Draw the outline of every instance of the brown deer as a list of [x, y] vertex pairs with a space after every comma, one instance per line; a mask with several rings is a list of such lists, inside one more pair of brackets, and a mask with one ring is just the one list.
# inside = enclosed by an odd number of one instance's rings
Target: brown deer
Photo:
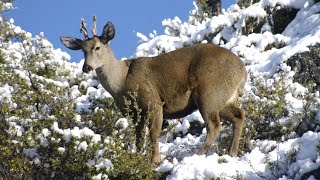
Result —
[[[164, 53], [154, 57], [146, 57], [134, 58], [124, 61], [117, 60], [114, 56], [113, 52], [109, 46], [109, 42], [115, 37], [115, 29], [111, 21], [105, 25], [101, 36], [96, 36], [96, 20], [94, 16], [94, 22], [93, 37], [89, 39], [84, 20], [82, 20], [81, 30], [84, 34], [84, 40], [70, 37], [60, 37], [62, 43], [68, 48], [74, 50], [78, 50], [83, 49], [85, 60], [83, 67], [83, 72], [95, 70], [99, 80], [102, 85], [113, 97], [118, 107], [124, 111], [125, 105], [124, 97], [130, 98], [129, 93], [134, 91], [137, 95], [137, 102], [142, 111], [143, 117], [149, 112], [149, 122], [150, 136], [153, 147], [152, 159], [152, 163], [160, 163], [160, 157], [158, 140], [162, 126], [163, 119], [168, 119], [181, 118], [189, 114], [198, 109], [200, 112], [205, 122], [207, 131], [207, 136], [198, 154], [205, 154], [208, 150], [220, 131], [221, 127], [220, 118], [229, 121], [233, 124], [233, 139], [229, 154], [234, 157], [238, 154], [239, 141], [242, 131], [245, 118], [245, 112], [237, 106], [237, 100], [239, 92], [243, 87], [245, 83], [247, 75], [244, 63], [235, 55], [229, 51], [216, 45], [210, 44], [200, 44], [182, 48], [168, 53]], [[138, 125], [137, 129], [137, 142], [139, 142], [144, 125]], [[135, 108], [131, 110], [135, 113]]]

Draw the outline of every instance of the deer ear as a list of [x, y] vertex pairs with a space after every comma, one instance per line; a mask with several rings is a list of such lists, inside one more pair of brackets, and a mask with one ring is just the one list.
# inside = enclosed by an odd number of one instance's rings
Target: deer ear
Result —
[[64, 46], [72, 50], [78, 50], [82, 49], [83, 40], [75, 38], [69, 37], [65, 37], [61, 36], [60, 39], [60, 40]]
[[113, 23], [109, 21], [104, 27], [103, 30], [101, 38], [101, 40], [103, 44], [107, 44], [108, 42], [114, 38], [115, 34], [115, 29], [113, 24], [111, 24]]

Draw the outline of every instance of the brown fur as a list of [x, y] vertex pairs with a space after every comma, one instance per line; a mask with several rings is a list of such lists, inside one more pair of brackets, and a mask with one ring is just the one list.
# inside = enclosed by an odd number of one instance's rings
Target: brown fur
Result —
[[[80, 48], [84, 50], [86, 62], [83, 69], [96, 69], [97, 74], [101, 83], [106, 90], [111, 93], [120, 109], [124, 109], [125, 107], [123, 96], [128, 97], [128, 92], [137, 92], [137, 101], [144, 114], [150, 111], [150, 136], [153, 143], [153, 155], [152, 162], [156, 163], [160, 162], [158, 139], [160, 135], [163, 119], [181, 118], [189, 114], [198, 109], [205, 121], [207, 130], [207, 137], [198, 154], [205, 154], [217, 136], [221, 128], [220, 117], [229, 121], [233, 124], [233, 141], [230, 150], [230, 155], [236, 156], [238, 151], [239, 142], [245, 118], [245, 112], [235, 105], [239, 91], [245, 83], [247, 74], [244, 64], [237, 56], [225, 49], [215, 45], [209, 44], [200, 44], [180, 49], [154, 57], [147, 57], [131, 59], [126, 61], [117, 61], [108, 45], [102, 43], [101, 36], [86, 40]], [[70, 48], [75, 49], [75, 46], [70, 47], [70, 42], [61, 37], [63, 44]], [[142, 124], [137, 129], [137, 140], [141, 139]], [[105, 27], [104, 32], [109, 31], [111, 27]], [[93, 51], [98, 45], [100, 50]]]

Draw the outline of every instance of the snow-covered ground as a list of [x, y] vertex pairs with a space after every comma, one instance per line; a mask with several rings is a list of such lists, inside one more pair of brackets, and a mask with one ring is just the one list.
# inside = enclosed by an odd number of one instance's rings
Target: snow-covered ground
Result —
[[[197, 5], [190, 13], [189, 22], [182, 22], [177, 16], [173, 19], [167, 19], [162, 22], [165, 29], [163, 35], [157, 35], [156, 31], [147, 36], [137, 33], [141, 43], [138, 47], [134, 56], [154, 56], [164, 51], [168, 52], [184, 46], [196, 43], [211, 43], [219, 44], [236, 54], [245, 62], [247, 69], [251, 76], [263, 76], [267, 87], [272, 88], [277, 80], [279, 69], [286, 73], [285, 82], [287, 86], [286, 102], [292, 106], [291, 113], [301, 112], [305, 100], [300, 98], [308, 92], [307, 88], [292, 80], [294, 73], [286, 63], [289, 58], [298, 53], [304, 52], [309, 50], [308, 46], [312, 46], [320, 42], [320, 3], [315, 3], [311, 0], [263, 0], [258, 3], [243, 9], [237, 5], [233, 5], [217, 17], [207, 18], [201, 21], [196, 16], [199, 11]], [[290, 138], [286, 138], [281, 141], [256, 139], [251, 141], [251, 150], [238, 157], [231, 157], [227, 155], [219, 155], [213, 151], [207, 156], [199, 156], [195, 154], [204, 140], [206, 133], [205, 128], [199, 136], [189, 134], [190, 122], [195, 121], [204, 122], [198, 111], [183, 119], [168, 121], [175, 126], [172, 131], [168, 131], [161, 139], [160, 149], [163, 162], [157, 167], [157, 171], [168, 173], [167, 179], [212, 179], [216, 178], [227, 179], [300, 179], [303, 174], [320, 168], [320, 127], [315, 128], [319, 131], [309, 131], [300, 136], [294, 135]], [[69, 71], [73, 72], [68, 76], [47, 80], [60, 87], [67, 87], [80, 76], [85, 77], [80, 84], [71, 86], [71, 97], [75, 98], [78, 113], [82, 110], [89, 111], [90, 104], [92, 99], [101, 99], [110, 97], [109, 93], [105, 91], [95, 78], [95, 72], [83, 75], [81, 71], [83, 60], [78, 63], [71, 63], [67, 61], [71, 57], [59, 49], [54, 49], [51, 44], [40, 35], [35, 37], [14, 24], [13, 19], [9, 22], [12, 33], [25, 35], [30, 41], [17, 42], [13, 41], [7, 44], [0, 45], [1, 50], [9, 67], [16, 68], [15, 72], [23, 79], [29, 80], [28, 72], [23, 69], [20, 64], [22, 59], [27, 56], [38, 53], [39, 49], [48, 54], [48, 60], [37, 64], [38, 69], [44, 68], [48, 62], [60, 68], [60, 72]], [[297, 15], [281, 34], [272, 34], [270, 24], [266, 23], [262, 26], [261, 33], [251, 33], [244, 35], [242, 30], [246, 25], [246, 19], [250, 17], [263, 19], [269, 14], [265, 11], [267, 7], [272, 9], [283, 7], [290, 7], [299, 9]], [[44, 146], [47, 142], [46, 137], [52, 133], [60, 133], [68, 143], [72, 137], [92, 137], [95, 144], [101, 141], [100, 135], [88, 128], [71, 127], [66, 129], [61, 129], [58, 123], [54, 122], [50, 129], [44, 128], [38, 138], [43, 140]], [[11, 97], [15, 87], [0, 82], [0, 102], [9, 104], [14, 109], [17, 105], [13, 103]], [[89, 161], [86, 165], [108, 169], [113, 167], [110, 160], [102, 158], [101, 153], [96, 161]], [[256, 88], [248, 77], [243, 98], [255, 96]], [[14, 118], [7, 119], [21, 137], [24, 133], [21, 123], [16, 123]], [[83, 141], [78, 143], [78, 150], [86, 150], [89, 142]], [[31, 156], [36, 156], [38, 150], [30, 148], [23, 152]], [[320, 110], [314, 120], [314, 122], [320, 122]], [[173, 133], [182, 133], [183, 136], [173, 138]], [[103, 173], [93, 177], [97, 179], [104, 177]], [[80, 86], [86, 88], [86, 93], [81, 93]], [[210, 42], [206, 36], [214, 34]], [[314, 92], [319, 103], [319, 92]], [[59, 147], [58, 151], [63, 152], [65, 148]], [[76, 119], [81, 122], [80, 114]], [[118, 121], [125, 122], [125, 118]], [[271, 45], [275, 46], [271, 48], [266, 48]], [[312, 175], [309, 179], [315, 179]]]

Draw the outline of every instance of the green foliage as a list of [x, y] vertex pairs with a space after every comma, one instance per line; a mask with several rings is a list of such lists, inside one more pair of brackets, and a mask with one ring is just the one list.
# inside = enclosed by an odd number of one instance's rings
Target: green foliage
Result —
[[1, 52], [0, 50], [0, 64], [4, 64], [5, 62], [4, 56]]
[[[201, 22], [208, 18], [209, 18], [207, 13], [206, 13], [204, 9], [208, 6], [207, 5], [205, 1], [206, 0], [198, 0], [197, 3], [197, 5], [194, 5], [195, 10], [190, 12], [190, 17], [191, 17], [193, 18], [189, 19], [189, 23], [192, 24], [198, 24], [196, 23]], [[200, 10], [199, 8], [200, 6]]]
[[95, 133], [107, 136], [110, 136], [115, 129], [115, 120], [122, 118], [122, 114], [116, 106], [114, 101], [110, 99], [106, 98], [104, 99], [98, 99], [93, 101], [92, 103], [91, 110], [95, 112], [93, 113], [89, 113], [83, 112], [82, 115], [82, 122], [83, 120], [85, 126], [90, 126], [90, 127]]
[[[148, 137], [143, 141], [141, 141], [141, 149], [137, 149], [135, 142], [136, 142], [136, 127], [141, 123], [147, 126], [148, 119], [143, 119], [140, 114], [141, 112], [137, 104], [136, 98], [136, 94], [132, 92], [130, 99], [132, 100], [126, 100], [126, 117], [124, 120], [122, 115], [115, 105], [114, 101], [110, 99], [100, 100], [93, 101], [93, 107], [95, 107], [95, 113], [89, 115], [84, 122], [90, 124], [90, 128], [93, 129], [101, 135], [107, 142], [104, 143], [104, 158], [110, 159], [112, 161], [113, 167], [107, 174], [110, 179], [154, 179], [157, 175], [151, 163], [151, 144], [147, 134], [142, 136]], [[133, 116], [137, 116], [138, 121], [133, 121]], [[132, 114], [131, 109], [133, 108], [137, 114]], [[123, 122], [118, 120], [122, 118]]]
[[[266, 161], [266, 163], [271, 172], [272, 177], [273, 175], [272, 179], [275, 179], [280, 178], [286, 176], [290, 176], [288, 170], [292, 163], [296, 162], [296, 156], [299, 151], [300, 150], [296, 148], [292, 148], [292, 149], [284, 153], [285, 157], [285, 160], [279, 161], [281, 160], [271, 161], [271, 160], [267, 158]], [[271, 178], [270, 176], [269, 178]]]
[[246, 8], [250, 6], [255, 3], [259, 2], [261, 0], [238, 0], [237, 3], [239, 6], [239, 7], [244, 8]]
[[317, 131], [317, 126], [320, 126], [320, 121], [315, 121], [318, 110], [319, 112], [320, 106], [320, 102], [318, 102], [319, 94], [320, 93], [315, 90], [315, 83], [311, 82], [310, 83], [308, 89], [308, 93], [303, 96], [304, 101], [303, 102], [303, 107], [301, 111], [301, 112], [294, 114], [294, 115], [297, 119], [299, 123], [296, 128], [296, 132], [297, 132], [299, 136], [302, 136], [304, 132], [311, 131]]
[[[281, 119], [288, 116], [289, 112], [289, 108], [285, 99], [285, 96], [287, 92], [287, 88], [284, 82], [284, 77], [279, 78], [279, 79], [274, 85], [269, 87], [263, 76], [257, 78], [251, 74], [248, 75], [251, 77], [252, 86], [256, 88], [252, 94], [246, 92], [246, 97], [242, 97], [242, 98], [239, 102], [239, 104], [246, 113], [246, 118], [245, 123], [242, 134], [242, 139], [239, 146], [239, 154], [243, 154], [251, 151], [252, 146], [251, 144], [251, 140], [260, 139], [265, 139], [281, 141], [283, 137], [287, 137], [294, 131], [291, 123], [285, 124], [281, 123]], [[221, 132], [221, 136], [218, 144], [214, 145], [214, 151], [221, 155], [227, 154], [231, 143], [232, 143], [232, 134], [227, 132], [232, 132], [232, 125], [227, 122], [223, 122], [223, 128]]]
[[20, 152], [22, 152], [22, 148], [17, 144], [13, 142], [12, 143], [12, 138], [10, 134], [6, 131], [8, 129], [8, 125], [4, 120], [0, 118], [1, 123], [0, 124], [0, 152], [1, 150], [0, 156], [1, 160], [0, 167], [0, 179], [20, 179], [30, 177], [31, 171], [31, 167], [29, 163], [26, 159], [22, 158]]
[[[32, 163], [33, 178], [38, 179], [46, 179], [50, 178], [61, 179], [89, 179], [97, 172], [94, 168], [87, 166], [88, 160], [94, 159], [96, 151], [98, 151], [100, 146], [99, 144], [93, 142], [93, 141], [90, 137], [72, 138], [68, 143], [59, 133], [52, 131], [51, 134], [45, 137], [44, 141], [42, 136], [40, 139], [35, 138], [37, 146], [37, 156], [33, 157], [29, 157]], [[80, 148], [79, 143], [88, 141], [88, 148], [85, 150]], [[37, 137], [40, 135], [34, 135]]]
[[246, 111], [246, 121], [243, 133], [243, 139], [240, 145], [241, 151], [246, 152], [250, 151], [250, 140], [261, 139], [265, 139], [281, 141], [294, 137], [296, 135], [300, 136], [307, 131], [314, 131], [317, 125], [315, 121], [316, 112], [319, 108], [319, 104], [317, 101], [317, 93], [309, 92], [296, 97], [304, 102], [302, 107], [302, 111], [292, 113], [292, 107], [287, 103], [286, 95], [291, 94], [288, 86], [286, 82], [288, 76], [286, 72], [280, 71], [274, 79], [275, 80], [266, 80], [272, 82], [268, 84], [263, 77], [253, 78], [252, 74], [250, 75], [253, 86], [257, 89], [254, 89], [255, 93], [241, 99], [242, 108]]
[[242, 29], [242, 34], [244, 35], [248, 35], [254, 33], [261, 33], [261, 30], [263, 26], [266, 22], [266, 18], [249, 17], [246, 17], [245, 24], [245, 25]]
[[[280, 140], [282, 136], [286, 134], [285, 128], [283, 130], [280, 122], [280, 118], [287, 117], [289, 112], [285, 98], [285, 96], [287, 93], [287, 88], [283, 80], [284, 80], [282, 76], [276, 83], [274, 87], [267, 87], [263, 79], [252, 80], [253, 84], [257, 89], [255, 95], [249, 98], [248, 101], [242, 103], [244, 108], [247, 113], [248, 125], [250, 124], [251, 128], [251, 132], [255, 138], [260, 139], [265, 139]], [[252, 121], [252, 124], [249, 122]]]
[[[72, 127], [76, 125], [75, 120], [75, 104], [69, 96], [71, 91], [69, 87], [64, 85], [58, 80], [63, 76], [69, 74], [64, 70], [60, 72], [56, 70], [62, 66], [50, 62], [51, 54], [50, 48], [44, 44], [46, 40], [40, 35], [34, 40], [27, 38], [23, 32], [20, 34], [14, 33], [10, 27], [8, 22], [1, 22], [1, 39], [3, 46], [11, 45], [9, 41], [22, 42], [24, 51], [10, 55], [1, 52], [0, 77], [0, 85], [6, 87], [10, 87], [11, 91], [10, 94], [0, 105], [1, 123], [0, 121], [1, 129], [0, 137], [7, 140], [1, 141], [1, 148], [7, 153], [3, 155], [0, 167], [11, 176], [1, 176], [16, 178], [23, 177], [27, 178], [40, 179], [53, 177], [53, 171], [55, 177], [72, 177], [76, 176], [76, 172], [81, 172], [81, 178], [85, 167], [76, 168], [68, 163], [69, 157], [74, 162], [78, 162], [78, 160], [70, 155], [73, 147], [71, 143], [62, 142], [59, 144], [54, 141], [56, 134], [52, 134], [44, 139], [41, 134], [44, 129], [50, 129], [54, 121], [59, 122], [62, 127]], [[64, 147], [72, 147], [67, 150], [68, 159], [64, 158], [56, 149], [58, 145]], [[78, 165], [85, 166], [84, 161], [87, 161], [86, 156], [79, 156], [84, 160]], [[35, 49], [33, 53], [28, 53], [31, 47]], [[74, 175], [67, 176], [68, 172]], [[32, 155], [26, 151], [32, 151]], [[14, 61], [20, 62], [17, 65]], [[18, 127], [22, 129], [14, 129]]]
[[[124, 118], [111, 99], [90, 99], [90, 107], [88, 111], [77, 112], [76, 97], [87, 94], [87, 87], [81, 84], [85, 77], [81, 74], [74, 78], [70, 78], [72, 72], [65, 68], [66, 64], [65, 59], [57, 60], [53, 57], [53, 48], [42, 35], [32, 38], [25, 31], [15, 32], [12, 23], [5, 21], [0, 21], [0, 40], [2, 47], [0, 51], [0, 148], [1, 151], [0, 177], [6, 179], [91, 179], [96, 176], [113, 179], [154, 179], [157, 175], [150, 163], [151, 157], [151, 147], [148, 139], [139, 151], [134, 145], [137, 122], [133, 122], [130, 110], [131, 106], [136, 108], [135, 112], [141, 112], [137, 106], [133, 95], [128, 103], [126, 120], [128, 121], [128, 127], [119, 126], [119, 119]], [[14, 41], [21, 47], [14, 51], [2, 51], [2, 49], [9, 49]], [[79, 94], [75, 96], [73, 92], [75, 88]]]
[[264, 50], [265, 51], [271, 50], [273, 48], [279, 49], [285, 47], [286, 44], [283, 42], [275, 42], [271, 44], [269, 44], [267, 45]]
[[210, 11], [210, 7], [208, 5], [207, 0], [197, 0], [198, 7], [199, 5], [201, 9], [197, 14], [197, 18], [201, 19], [201, 21], [204, 20], [204, 19], [209, 17], [209, 16], [208, 12]]
[[[303, 102], [303, 105], [300, 111], [295, 111], [292, 114], [292, 106], [287, 101], [286, 95], [291, 94], [287, 81], [288, 81], [288, 72], [280, 71], [271, 79], [267, 79], [267, 76], [263, 75], [259, 76], [249, 73], [250, 80], [251, 84], [254, 88], [252, 93], [247, 92], [245, 96], [240, 99], [239, 104], [246, 113], [246, 119], [239, 148], [239, 153], [243, 154], [251, 151], [254, 146], [251, 141], [259, 139], [262, 140], [266, 139], [270, 140], [281, 141], [297, 136], [301, 136], [308, 131], [316, 131], [316, 129], [319, 125], [319, 121], [315, 121], [317, 112], [320, 108], [320, 104], [317, 100], [319, 95], [318, 94], [313, 87], [313, 83], [310, 83], [310, 89], [304, 94], [299, 95], [297, 98]], [[223, 122], [223, 127], [219, 141], [219, 143], [213, 146], [214, 151], [221, 155], [227, 154], [231, 143], [232, 143], [232, 134], [228, 133], [232, 131], [232, 127], [230, 123], [226, 122]]]

